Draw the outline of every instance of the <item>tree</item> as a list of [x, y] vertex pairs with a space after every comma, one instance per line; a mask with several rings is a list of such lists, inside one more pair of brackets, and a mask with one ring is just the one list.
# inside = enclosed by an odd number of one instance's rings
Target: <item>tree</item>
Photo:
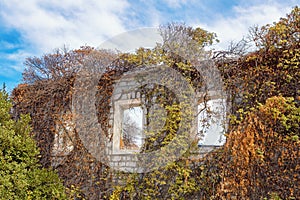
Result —
[[38, 163], [39, 151], [36, 146], [35, 142], [30, 135], [31, 129], [29, 125], [30, 117], [27, 115], [21, 115], [20, 119], [16, 121], [12, 119], [10, 113], [12, 106], [7, 94], [4, 90], [0, 90], [0, 199], [66, 199], [65, 189], [61, 181], [56, 173], [50, 170], [42, 168], [40, 164]]
[[83, 63], [87, 65], [87, 62], [91, 63], [96, 66], [106, 65], [115, 59], [116, 53], [112, 51], [108, 50], [96, 50], [89, 46], [83, 46], [78, 49], [73, 50], [69, 50], [65, 48], [61, 49], [56, 49], [53, 53], [45, 54], [41, 58], [37, 57], [32, 57], [26, 58], [24, 63], [25, 67], [23, 74], [23, 79], [25, 83], [33, 83], [38, 81], [53, 80], [58, 80], [62, 78], [70, 78], [74, 77], [79, 70], [83, 68]]

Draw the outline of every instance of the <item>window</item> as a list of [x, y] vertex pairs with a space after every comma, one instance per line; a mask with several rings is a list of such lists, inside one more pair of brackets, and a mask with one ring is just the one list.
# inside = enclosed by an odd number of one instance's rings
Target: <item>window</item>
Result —
[[[141, 104], [141, 99], [122, 99], [114, 102], [114, 110], [113, 131], [113, 135], [112, 154], [125, 154], [139, 152], [143, 144], [145, 139], [146, 121], [146, 113], [145, 109]], [[200, 137], [199, 146], [219, 146], [224, 144], [226, 140], [224, 135], [226, 128], [225, 116], [226, 102], [224, 99], [220, 99], [215, 99], [207, 101], [207, 108], [200, 112], [197, 119], [197, 131]], [[151, 125], [151, 128], [158, 130], [162, 128], [164, 123], [160, 124]], [[204, 103], [198, 104], [198, 112], [204, 108]], [[160, 110], [164, 108], [160, 108]]]
[[212, 99], [207, 102], [207, 107], [205, 110], [204, 107], [204, 103], [199, 104], [198, 107], [198, 112], [200, 112], [203, 108], [204, 110], [200, 113], [199, 113], [198, 118], [198, 131], [200, 139], [199, 143], [199, 146], [219, 146], [224, 144], [226, 140], [225, 136], [224, 135], [226, 128], [226, 112], [225, 114], [226, 108], [226, 100], [224, 99]]
[[75, 139], [75, 125], [72, 119], [72, 114], [69, 112], [66, 113], [61, 115], [61, 119], [56, 122], [56, 129], [54, 137], [53, 145], [51, 151], [52, 160], [51, 161], [52, 166], [55, 167], [60, 164], [64, 162], [64, 157], [68, 156], [72, 151], [74, 148], [73, 140]]
[[143, 141], [143, 111], [141, 106], [135, 106], [123, 110], [123, 118], [121, 126], [121, 130], [120, 147], [121, 150], [138, 150], [141, 148]]
[[144, 138], [143, 132], [145, 119], [144, 112], [143, 108], [142, 108], [140, 100], [136, 99], [132, 99], [130, 100], [120, 100], [115, 102], [114, 107], [115, 107], [114, 112], [113, 145], [113, 153], [121, 153], [138, 152], [143, 144]]

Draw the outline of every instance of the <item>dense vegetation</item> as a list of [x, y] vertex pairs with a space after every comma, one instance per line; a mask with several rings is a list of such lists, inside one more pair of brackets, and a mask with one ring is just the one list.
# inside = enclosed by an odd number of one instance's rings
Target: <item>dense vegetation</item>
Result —
[[31, 129], [29, 123], [31, 118], [27, 115], [21, 115], [20, 119], [16, 121], [12, 119], [10, 113], [12, 106], [12, 104], [8, 97], [8, 95], [3, 89], [0, 92], [0, 199], [66, 199], [65, 189], [61, 181], [56, 173], [50, 170], [44, 169], [38, 162], [39, 152], [34, 140], [30, 135]]
[[[220, 71], [228, 97], [230, 123], [226, 132], [227, 140], [223, 147], [202, 159], [189, 159], [194, 146], [190, 146], [187, 151], [181, 158], [151, 172], [142, 174], [119, 174], [124, 178], [121, 185], [114, 185], [112, 174], [108, 166], [94, 159], [81, 142], [76, 132], [72, 140], [74, 148], [56, 168], [65, 185], [81, 193], [79, 196], [91, 199], [288, 199], [297, 199], [300, 195], [300, 91], [299, 87], [300, 77], [300, 9], [296, 7], [286, 17], [271, 25], [251, 28], [250, 39], [231, 46], [228, 51], [208, 51], [207, 47], [216, 41], [216, 35], [199, 28], [187, 27], [181, 24], [170, 24], [160, 29], [164, 42], [151, 49], [140, 48], [133, 54], [116, 53], [105, 50], [96, 50], [90, 47], [83, 47], [78, 50], [60, 51], [37, 58], [28, 58], [25, 63], [27, 68], [24, 74], [24, 83], [13, 91], [14, 109], [14, 116], [21, 119], [17, 122], [13, 122], [8, 113], [10, 106], [4, 107], [5, 119], [13, 123], [8, 130], [15, 130], [9, 135], [13, 136], [20, 124], [28, 124], [27, 117], [22, 117], [21, 113], [30, 113], [32, 117], [32, 132], [41, 151], [40, 163], [45, 167], [51, 166], [51, 151], [57, 124], [62, 124], [66, 118], [72, 118], [71, 105], [74, 80], [80, 67], [88, 63], [106, 69], [98, 84], [97, 103], [98, 119], [106, 136], [109, 130], [108, 115], [110, 108], [109, 100], [114, 88], [114, 84], [125, 73], [143, 66], [163, 63], [180, 73], [195, 90], [202, 90], [204, 80], [197, 70], [197, 66], [201, 61], [210, 59]], [[189, 110], [182, 115], [181, 108], [185, 106], [176, 100], [176, 95], [165, 88], [155, 84], [152, 88], [139, 88], [141, 93], [146, 97], [144, 104], [150, 107], [153, 96], [168, 111], [166, 123], [161, 131], [156, 133], [148, 133], [149, 137], [142, 148], [143, 152], [153, 151], [170, 143], [175, 137], [182, 117], [189, 117]], [[255, 44], [255, 51], [249, 52], [244, 48], [250, 44]], [[18, 182], [9, 181], [10, 187], [17, 188]], [[31, 182], [30, 191], [34, 191], [35, 182]], [[24, 196], [23, 190], [12, 194]], [[37, 159], [37, 153], [33, 153], [31, 158]], [[58, 185], [57, 191], [62, 191], [62, 186]], [[51, 191], [52, 185], [43, 191]], [[21, 129], [28, 134], [31, 130]], [[185, 128], [190, 129], [188, 122]], [[25, 165], [26, 173], [30, 172]], [[186, 44], [188, 48], [180, 48]], [[23, 153], [21, 159], [25, 158]], [[31, 180], [29, 176], [26, 180]]]
[[[132, 199], [215, 199], [229, 199], [233, 198], [242, 199], [295, 199], [300, 196], [300, 190], [299, 186], [300, 180], [300, 139], [300, 107], [300, 90], [299, 86], [300, 80], [300, 72], [299, 68], [300, 58], [300, 10], [296, 7], [286, 18], [282, 18], [279, 22], [259, 28], [255, 27], [251, 32], [252, 40], [257, 46], [257, 50], [251, 53], [241, 54], [243, 46], [239, 44], [227, 52], [217, 52], [215, 58], [224, 79], [226, 90], [230, 93], [229, 98], [231, 105], [231, 118], [225, 146], [213, 155], [206, 158], [201, 165], [189, 164], [187, 158], [170, 164], [164, 168], [142, 176], [135, 176], [127, 181], [127, 185], [119, 188], [115, 192], [115, 196], [111, 199]], [[176, 65], [187, 67], [187, 72], [190, 68], [179, 61]]]

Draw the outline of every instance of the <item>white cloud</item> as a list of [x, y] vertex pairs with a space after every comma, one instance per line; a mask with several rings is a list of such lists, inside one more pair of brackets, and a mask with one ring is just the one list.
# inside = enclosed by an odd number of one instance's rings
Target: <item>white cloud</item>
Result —
[[125, 27], [122, 21], [122, 16], [129, 5], [126, 1], [120, 0], [110, 1], [112, 0], [92, 0], [88, 2], [81, 0], [55, 0], [51, 1], [51, 4], [40, 0], [28, 0], [24, 1], [14, 0], [4, 0], [1, 4], [0, 14], [5, 22], [7, 26], [18, 29], [22, 34], [25, 40], [40, 52], [48, 52], [57, 47], [61, 47], [65, 44], [72, 48], [78, 48], [79, 46], [86, 45], [97, 46], [105, 39], [121, 32], [125, 31]]
[[22, 50], [19, 50], [13, 53], [9, 54], [8, 54], [6, 58], [10, 60], [15, 60], [19, 58], [25, 58], [31, 55], [31, 54], [26, 51]]
[[163, 0], [163, 2], [164, 2], [171, 8], [177, 8], [184, 4], [185, 4], [189, 1], [185, 0]]
[[[19, 67], [15, 66], [14, 65], [9, 68], [1, 65], [0, 63], [0, 76], [8, 78], [14, 77], [16, 72], [16, 70], [15, 69]], [[2, 89], [2, 82], [0, 79], [0, 89]]]
[[139, 48], [140, 47], [150, 48], [154, 48], [157, 43], [162, 43], [162, 37], [161, 37], [157, 28], [142, 28], [134, 30], [125, 32], [114, 37], [106, 41], [99, 46], [99, 48], [110, 49], [115, 49], [119, 50], [123, 52], [131, 52]]
[[17, 63], [14, 65], [10, 66], [10, 67], [19, 72], [22, 72], [24, 68], [23, 67], [22, 63], [24, 62], [26, 58], [34, 56], [34, 55], [24, 50], [19, 50], [13, 53], [7, 54], [6, 55], [6, 59], [7, 59], [11, 61], [15, 61]]
[[0, 40], [0, 47], [3, 49], [13, 49], [18, 47], [18, 45], [17, 44], [9, 43], [10, 42]]
[[238, 6], [234, 7], [234, 16], [226, 17], [220, 16], [219, 19], [210, 23], [199, 23], [196, 25], [204, 28], [205, 29], [217, 33], [218, 37], [221, 42], [217, 48], [223, 48], [221, 49], [227, 48], [230, 41], [234, 41], [237, 42], [243, 38], [243, 37], [247, 36], [249, 28], [254, 25], [258, 25], [260, 26], [273, 23], [273, 22], [278, 21], [280, 17], [284, 17], [292, 8], [288, 6], [283, 6], [274, 2], [272, 4], [264, 4], [247, 7]]

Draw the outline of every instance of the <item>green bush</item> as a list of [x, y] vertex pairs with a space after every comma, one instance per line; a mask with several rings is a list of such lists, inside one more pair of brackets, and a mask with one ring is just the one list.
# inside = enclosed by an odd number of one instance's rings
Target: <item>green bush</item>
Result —
[[21, 115], [19, 120], [16, 121], [12, 119], [10, 113], [12, 106], [7, 93], [3, 90], [0, 90], [0, 199], [66, 199], [65, 189], [61, 181], [56, 173], [50, 170], [42, 168], [38, 161], [39, 151], [34, 141], [30, 136], [31, 129], [29, 123], [30, 119], [29, 115]]

